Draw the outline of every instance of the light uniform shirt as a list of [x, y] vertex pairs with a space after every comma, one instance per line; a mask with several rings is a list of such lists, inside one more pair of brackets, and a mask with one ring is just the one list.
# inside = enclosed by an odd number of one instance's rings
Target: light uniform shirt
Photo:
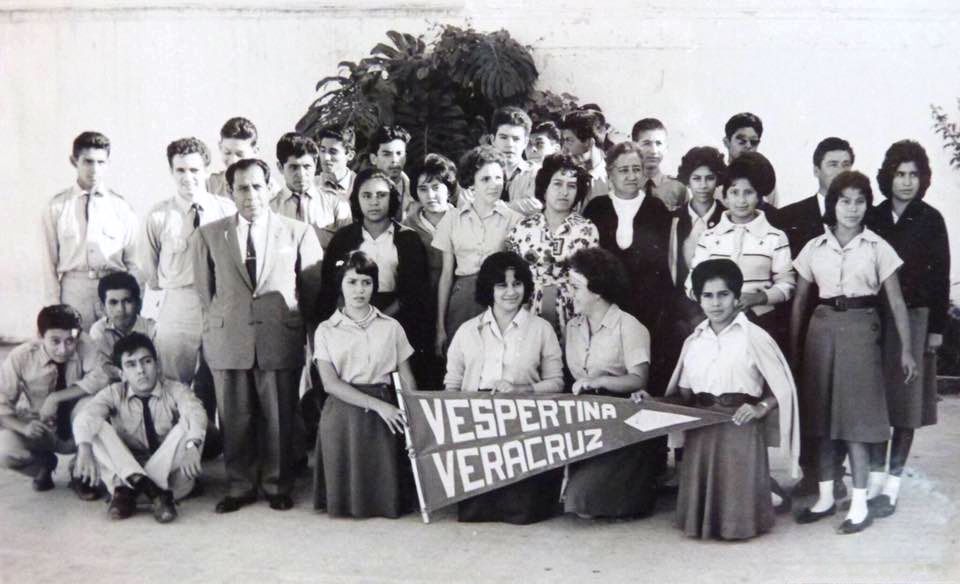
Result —
[[[15, 415], [35, 416], [48, 395], [55, 390], [57, 378], [57, 366], [44, 349], [41, 340], [36, 339], [17, 346], [9, 354], [0, 368], [0, 416]], [[67, 388], [74, 386], [79, 387], [88, 394], [94, 394], [107, 385], [108, 380], [100, 367], [97, 350], [93, 341], [85, 334], [81, 334], [77, 342], [76, 351], [66, 363], [65, 371]]]
[[453, 253], [456, 260], [455, 274], [459, 276], [475, 275], [479, 270], [482, 263], [489, 255], [504, 250], [506, 238], [515, 225], [523, 219], [522, 215], [509, 208], [501, 201], [497, 201], [488, 215], [481, 218], [473, 204], [468, 204], [463, 208], [449, 211], [437, 226], [432, 243], [433, 247], [441, 251]]
[[348, 203], [356, 175], [356, 173], [347, 167], [344, 174], [339, 180], [331, 174], [325, 173], [321, 173], [317, 178], [316, 184], [318, 188], [328, 191], [344, 201]]
[[732, 323], [716, 335], [707, 319], [697, 326], [688, 343], [679, 381], [679, 386], [691, 389], [695, 393], [705, 393], [715, 395], [721, 395], [727, 393], [744, 393], [758, 398], [762, 396], [764, 380], [757, 364], [753, 359], [746, 328], [749, 323], [743, 312], [737, 314]]
[[514, 204], [523, 199], [533, 199], [536, 203], [540, 203], [535, 198], [535, 181], [537, 172], [539, 167], [531, 164], [525, 160], [521, 160], [520, 162], [507, 179], [506, 188], [511, 207], [516, 210]]
[[[109, 422], [123, 442], [135, 453], [150, 453], [144, 421], [143, 403], [125, 382], [116, 382], [100, 392], [81, 409], [73, 423], [74, 437], [77, 444], [90, 443], [99, 432], [103, 424]], [[189, 387], [179, 382], [158, 377], [158, 381], [148, 398], [148, 406], [159, 442], [163, 441], [177, 423], [185, 424], [185, 440], [204, 441], [207, 425], [207, 416], [202, 404]]]
[[645, 189], [648, 180], [653, 180], [654, 184], [652, 191], [654, 196], [662, 201], [670, 211], [676, 210], [687, 202], [687, 189], [685, 185], [659, 171], [653, 176], [644, 176], [642, 179], [641, 189]]
[[67, 272], [82, 272], [94, 280], [107, 273], [117, 271], [128, 271], [139, 277], [136, 250], [138, 234], [138, 219], [129, 203], [117, 193], [105, 187], [96, 187], [91, 196], [85, 192], [76, 184], [53, 197], [42, 215], [42, 227], [45, 243], [46, 262], [43, 270], [46, 295], [44, 304], [59, 304], [61, 296], [60, 276]]
[[867, 227], [842, 248], [831, 229], [807, 243], [793, 263], [798, 275], [818, 286], [820, 298], [871, 296], [878, 293], [884, 281], [896, 272], [903, 263], [891, 245]]
[[398, 254], [394, 239], [394, 226], [392, 222], [388, 229], [375, 238], [364, 228], [361, 229], [362, 239], [359, 250], [364, 252], [378, 265], [378, 292], [395, 292], [398, 270]]
[[575, 380], [605, 375], [614, 376], [624, 376], [637, 366], [650, 361], [650, 336], [648, 330], [634, 317], [624, 312], [615, 304], [609, 307], [597, 330], [592, 331], [586, 315], [579, 315], [567, 324], [565, 339], [565, 353], [568, 369]]
[[521, 309], [504, 331], [500, 330], [493, 315], [491, 307], [481, 314], [465, 322], [456, 332], [448, 350], [447, 367], [444, 383], [445, 388], [472, 391], [492, 388], [495, 381], [504, 380], [514, 384], [531, 384], [536, 393], [557, 393], [563, 391], [562, 355], [557, 337], [551, 325], [542, 318], [532, 315], [525, 309]]
[[678, 241], [678, 229], [679, 219], [675, 216], [672, 222], [668, 250], [668, 261], [672, 280], [676, 282], [678, 258], [682, 256], [686, 265], [690, 266], [700, 237], [708, 228], [707, 222], [716, 210], [717, 203], [715, 201], [702, 217], [697, 214], [690, 203], [686, 203], [684, 207], [691, 220], [691, 228], [686, 240], [682, 242]]
[[246, 246], [247, 235], [251, 228], [253, 233], [252, 238], [255, 252], [257, 268], [256, 273], [259, 278], [262, 273], [264, 264], [266, 244], [268, 228], [269, 214], [261, 217], [254, 223], [248, 221], [240, 215], [238, 213], [236, 217], [237, 223], [237, 234], [241, 260], [245, 261], [247, 258], [247, 244]]
[[764, 292], [769, 300], [767, 304], [755, 306], [750, 309], [759, 316], [775, 309], [772, 305], [790, 300], [796, 286], [796, 275], [793, 269], [788, 240], [784, 232], [771, 226], [762, 211], [758, 211], [757, 217], [745, 224], [735, 224], [730, 220], [728, 211], [723, 213], [718, 224], [701, 235], [695, 250], [686, 284], [687, 293], [692, 299], [692, 270], [699, 264], [708, 259], [730, 259], [740, 267], [744, 277], [743, 292]]
[[622, 249], [627, 249], [632, 245], [634, 233], [634, 219], [645, 199], [645, 195], [642, 190], [635, 199], [623, 199], [611, 193], [609, 196], [618, 219], [616, 238], [617, 245]]
[[349, 203], [340, 198], [332, 191], [311, 189], [301, 194], [295, 194], [285, 186], [270, 202], [271, 209], [278, 214], [285, 217], [301, 221], [314, 226], [319, 229], [330, 228], [334, 230], [352, 223], [352, 215]]
[[361, 323], [355, 322], [339, 310], [317, 328], [314, 338], [314, 361], [330, 362], [340, 379], [348, 384], [368, 384], [389, 383], [392, 372], [397, 371], [399, 365], [410, 358], [414, 352], [400, 324], [371, 306], [373, 313]]
[[112, 365], [112, 354], [115, 343], [125, 336], [134, 332], [146, 335], [150, 340], [155, 340], [156, 334], [156, 326], [154, 320], [139, 316], [130, 330], [125, 332], [118, 329], [104, 316], [97, 320], [90, 329], [89, 335], [96, 346], [101, 367], [105, 365]]
[[193, 260], [196, 240], [192, 237], [195, 231], [194, 222], [197, 212], [193, 205], [199, 207], [200, 225], [204, 225], [236, 213], [237, 209], [231, 200], [208, 193], [202, 193], [189, 202], [178, 195], [158, 203], [148, 212], [145, 223], [143, 249], [146, 255], [143, 262], [148, 285], [154, 289], [171, 289], [192, 287], [194, 283]]

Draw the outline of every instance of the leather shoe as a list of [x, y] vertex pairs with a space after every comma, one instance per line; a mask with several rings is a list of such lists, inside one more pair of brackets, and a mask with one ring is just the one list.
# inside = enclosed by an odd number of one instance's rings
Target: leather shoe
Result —
[[848, 490], [843, 481], [844, 480], [835, 480], [834, 485], [834, 500], [841, 500], [847, 498], [848, 494]]
[[877, 518], [885, 518], [891, 516], [896, 511], [896, 504], [891, 502], [889, 496], [885, 495], [880, 495], [868, 501], [868, 508], [871, 516]]
[[39, 471], [34, 477], [32, 481], [32, 488], [38, 492], [42, 492], [52, 490], [55, 486], [52, 477], [52, 470], [45, 468]]
[[111, 519], [115, 520], [119, 520], [128, 518], [134, 514], [136, 507], [136, 494], [132, 489], [122, 486], [118, 486], [114, 491], [112, 499], [108, 509], [108, 514]]
[[810, 507], [801, 509], [795, 516], [795, 519], [798, 524], [807, 524], [815, 522], [823, 518], [835, 515], [837, 510], [836, 503], [826, 510], [818, 512], [816, 511], [812, 511]]
[[291, 509], [294, 505], [290, 496], [285, 494], [280, 494], [276, 495], [266, 495], [271, 509], [281, 511]]
[[854, 523], [849, 519], [844, 520], [842, 524], [837, 529], [837, 534], [851, 534], [858, 533], [864, 530], [872, 524], [873, 520], [872, 514], [868, 513], [865, 519], [858, 523]]
[[158, 523], [168, 523], [177, 518], [177, 512], [172, 492], [168, 491], [162, 491], [157, 497], [153, 499], [153, 516]]
[[227, 495], [217, 503], [215, 507], [215, 513], [227, 513], [234, 512], [245, 506], [253, 503], [257, 501], [257, 497], [255, 493], [236, 497]]
[[100, 498], [102, 495], [99, 485], [95, 487], [92, 487], [81, 479], [75, 477], [70, 480], [69, 486], [76, 494], [78, 498], [84, 501], [94, 501]]
[[776, 514], [784, 514], [791, 511], [792, 507], [792, 499], [775, 480], [771, 479], [771, 492], [781, 497], [781, 503], [773, 507]]
[[791, 490], [791, 494], [794, 498], [818, 494], [818, 483], [813, 474], [805, 474], [802, 479], [793, 486]]

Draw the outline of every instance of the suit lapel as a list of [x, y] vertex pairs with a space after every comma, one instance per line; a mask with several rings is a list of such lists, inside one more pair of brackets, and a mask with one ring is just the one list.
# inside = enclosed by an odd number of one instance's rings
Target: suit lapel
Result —
[[276, 249], [279, 245], [281, 236], [285, 231], [285, 227], [281, 221], [272, 212], [268, 214], [267, 233], [265, 244], [263, 264], [259, 279], [260, 282], [266, 281], [275, 263], [276, 253]]
[[234, 216], [233, 221], [225, 221], [225, 238], [228, 249], [228, 253], [232, 259], [235, 266], [240, 275], [251, 291], [255, 289], [254, 283], [250, 281], [243, 258], [240, 253], [239, 242], [237, 234], [237, 230], [239, 223], [238, 217]]

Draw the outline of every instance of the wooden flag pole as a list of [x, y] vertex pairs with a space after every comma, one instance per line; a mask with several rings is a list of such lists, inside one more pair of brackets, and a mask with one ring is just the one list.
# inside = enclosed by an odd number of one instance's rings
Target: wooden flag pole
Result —
[[413, 446], [409, 428], [406, 422], [407, 417], [405, 404], [402, 392], [402, 388], [401, 379], [398, 372], [392, 372], [392, 381], [395, 388], [399, 408], [403, 411], [405, 419], [404, 428], [405, 442], [408, 455], [411, 463], [422, 519], [426, 525], [430, 522], [428, 509], [426, 507], [421, 485], [417, 464], [415, 452]]

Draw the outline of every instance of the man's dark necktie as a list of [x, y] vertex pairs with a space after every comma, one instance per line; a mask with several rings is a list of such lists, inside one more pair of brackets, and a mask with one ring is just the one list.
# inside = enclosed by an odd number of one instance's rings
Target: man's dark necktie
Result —
[[253, 225], [252, 222], [249, 226], [246, 242], [246, 253], [245, 266], [251, 282], [254, 285], [256, 285], [257, 279], [257, 267], [256, 254], [252, 234]]
[[151, 412], [149, 408], [149, 402], [150, 396], [143, 397], [141, 396], [134, 396], [141, 401], [142, 406], [144, 427], [147, 439], [148, 447], [151, 453], [155, 452], [159, 447], [160, 443], [159, 439]]
[[290, 193], [295, 200], [297, 205], [296, 214], [296, 219], [301, 221], [305, 221], [304, 208], [304, 194], [300, 193]]
[[195, 230], [200, 226], [201, 220], [201, 208], [195, 203], [190, 206], [194, 214], [193, 221], [193, 226]]
[[648, 179], [646, 183], [644, 188], [646, 196], [650, 197], [655, 195], [654, 194], [655, 183], [652, 179]]
[[[70, 414], [72, 409], [76, 402], [74, 399], [67, 402], [63, 402], [58, 405], [56, 417], [56, 434], [58, 438], [65, 441], [70, 440], [72, 433]], [[57, 376], [54, 389], [54, 393], [67, 389], [67, 382], [66, 371], [67, 363], [55, 363], [57, 370]]]

